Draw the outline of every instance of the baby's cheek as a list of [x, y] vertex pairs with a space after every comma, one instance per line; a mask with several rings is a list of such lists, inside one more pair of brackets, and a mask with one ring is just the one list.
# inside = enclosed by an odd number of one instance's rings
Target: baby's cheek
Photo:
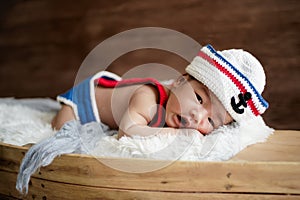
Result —
[[168, 128], [169, 127], [174, 128], [179, 128], [177, 127], [176, 126], [176, 125], [168, 115], [166, 113], [165, 122]]

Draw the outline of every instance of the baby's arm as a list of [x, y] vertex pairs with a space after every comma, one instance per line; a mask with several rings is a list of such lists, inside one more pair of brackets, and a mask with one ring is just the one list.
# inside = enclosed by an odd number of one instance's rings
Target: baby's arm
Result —
[[160, 128], [149, 127], [148, 125], [155, 115], [157, 110], [157, 91], [153, 88], [149, 86], [144, 86], [138, 89], [133, 95], [129, 103], [128, 109], [123, 116], [121, 122], [119, 126], [119, 131], [118, 138], [122, 137], [123, 135], [132, 136], [136, 135], [141, 136], [146, 136], [162, 134], [176, 134], [180, 132], [183, 132], [187, 134], [196, 131], [191, 129], [178, 129], [167, 127], [169, 128], [164, 128], [160, 127]]
[[200, 134], [201, 133], [194, 129], [179, 129], [168, 127], [149, 127], [146, 119], [140, 112], [131, 111], [128, 109], [126, 113], [124, 115], [121, 122], [118, 133], [118, 138], [120, 138], [125, 135], [128, 136], [146, 136], [164, 134], [169, 134], [174, 135], [182, 133], [187, 134], [192, 134], [196, 132]]

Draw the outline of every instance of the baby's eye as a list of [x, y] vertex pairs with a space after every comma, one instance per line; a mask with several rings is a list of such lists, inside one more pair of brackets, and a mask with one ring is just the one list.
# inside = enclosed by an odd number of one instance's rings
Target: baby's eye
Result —
[[211, 124], [213, 128], [215, 128], [215, 124], [213, 120], [210, 118], [208, 118], [209, 123]]
[[199, 101], [200, 104], [204, 103], [203, 102], [202, 98], [201, 97], [201, 96], [196, 93], [195, 93], [198, 101]]

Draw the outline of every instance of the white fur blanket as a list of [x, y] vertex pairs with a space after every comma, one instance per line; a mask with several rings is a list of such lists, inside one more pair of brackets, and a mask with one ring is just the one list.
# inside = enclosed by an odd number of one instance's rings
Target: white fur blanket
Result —
[[[95, 156], [109, 157], [145, 158], [175, 160], [176, 159], [197, 161], [201, 160], [210, 161], [219, 161], [229, 159], [248, 146], [255, 143], [264, 142], [274, 130], [265, 125], [261, 117], [257, 121], [241, 125], [234, 124], [221, 127], [209, 135], [205, 137], [197, 133], [193, 136], [181, 135], [166, 135], [146, 137], [123, 137], [117, 140], [115, 135], [111, 136], [105, 135], [99, 137], [90, 153]], [[13, 98], [2, 98], [0, 101], [0, 141], [2, 142], [21, 146], [30, 143], [36, 143], [55, 134], [51, 127], [50, 122], [52, 118], [60, 107], [56, 101], [49, 99], [23, 99], [17, 100]], [[94, 125], [89, 124], [90, 128]]]
[[[179, 134], [177, 135], [162, 135], [146, 137], [122, 137], [119, 141], [116, 137], [117, 130], [109, 130], [107, 126], [94, 122], [82, 125], [75, 121], [71, 121], [65, 124], [59, 132], [55, 133], [50, 124], [51, 120], [60, 107], [58, 103], [50, 99], [28, 99], [16, 100], [11, 98], [0, 99], [0, 141], [6, 143], [17, 145], [24, 145], [30, 143], [36, 143], [26, 154], [21, 164], [17, 180], [16, 187], [20, 192], [28, 192], [28, 185], [30, 177], [39, 167], [48, 165], [52, 162], [54, 158], [62, 154], [73, 153], [85, 153], [101, 159], [101, 157], [114, 157], [137, 158], [159, 159], [168, 161], [163, 167], [175, 160], [206, 161], [216, 161], [227, 160], [249, 145], [256, 143], [265, 141], [268, 136], [274, 131], [266, 125], [261, 117], [254, 121], [244, 124], [239, 125], [235, 123], [221, 127], [214, 131], [209, 136], [204, 136], [196, 132], [192, 135]], [[124, 171], [123, 167], [112, 165], [108, 163], [103, 163], [113, 168]], [[126, 172], [147, 172], [148, 168], [144, 169], [140, 169]], [[156, 171], [157, 167], [149, 167]]]

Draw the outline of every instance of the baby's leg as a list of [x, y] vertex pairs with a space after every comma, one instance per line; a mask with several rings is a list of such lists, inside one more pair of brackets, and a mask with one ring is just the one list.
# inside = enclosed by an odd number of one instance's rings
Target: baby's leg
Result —
[[76, 119], [73, 110], [70, 106], [66, 105], [63, 104], [61, 108], [57, 114], [53, 119], [51, 124], [54, 129], [58, 130], [68, 121], [70, 121]]

